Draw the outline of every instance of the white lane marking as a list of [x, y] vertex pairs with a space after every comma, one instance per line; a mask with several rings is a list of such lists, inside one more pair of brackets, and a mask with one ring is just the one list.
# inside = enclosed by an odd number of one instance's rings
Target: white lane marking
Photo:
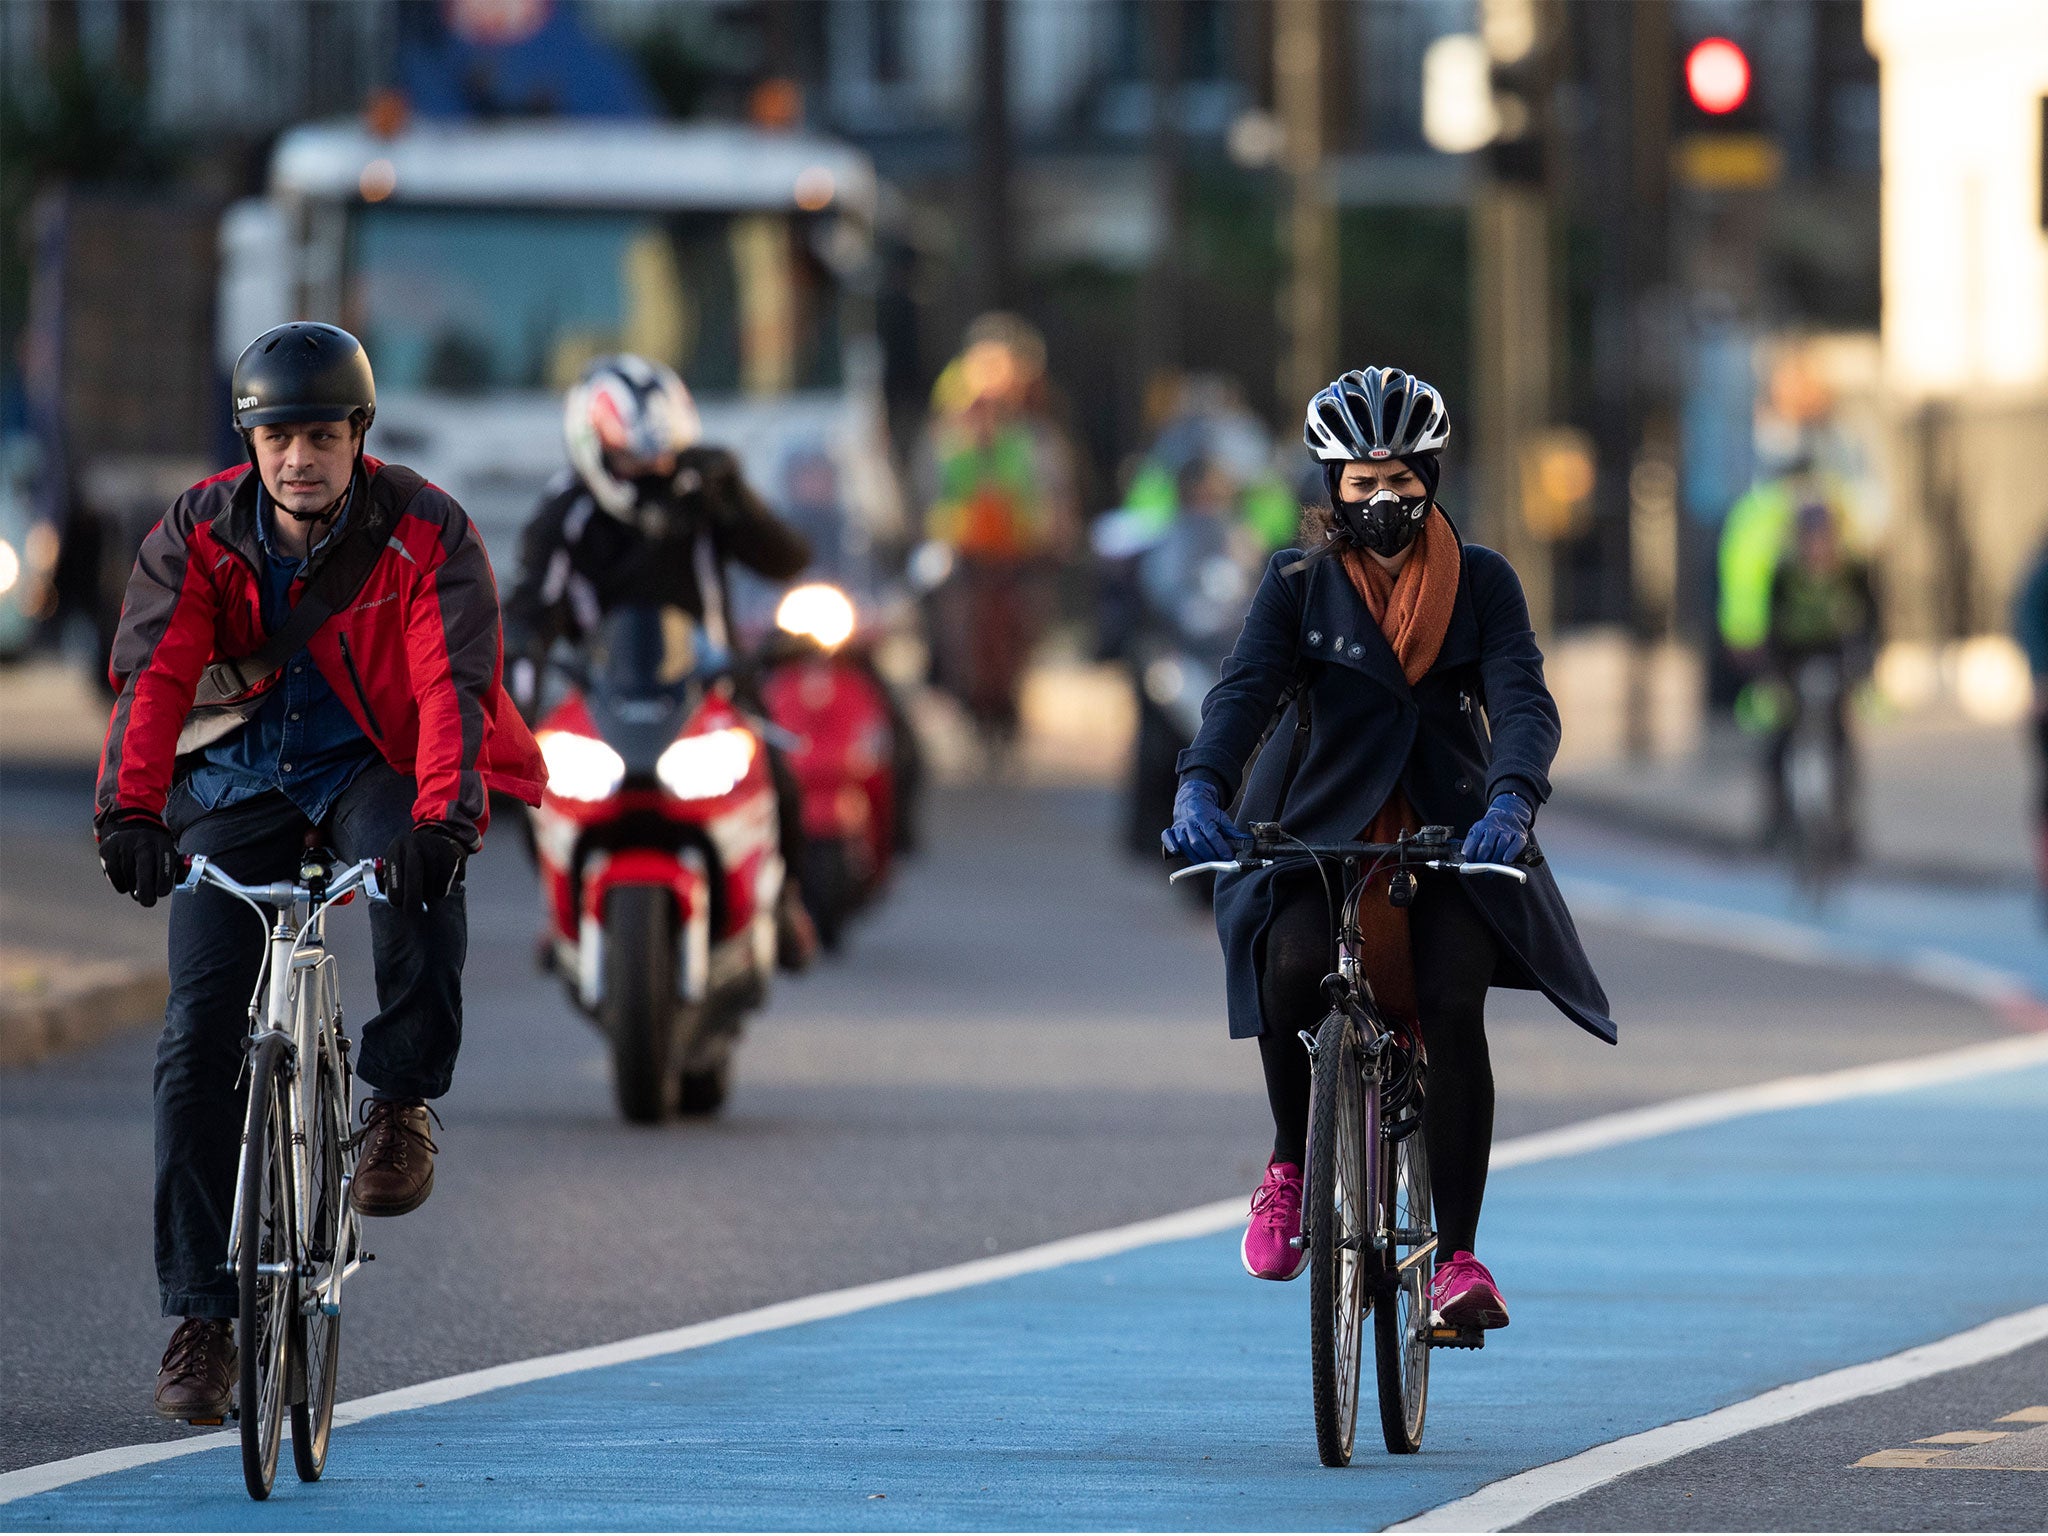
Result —
[[1502, 1480], [1386, 1529], [1392, 1532], [1454, 1531], [1501, 1532], [1547, 1508], [1630, 1474], [1751, 1431], [1778, 1424], [1830, 1407], [2004, 1356], [2048, 1338], [2048, 1304], [2025, 1310], [1893, 1355], [1792, 1383], [1705, 1415], [1616, 1440], [1562, 1460]]
[[1762, 1113], [1815, 1106], [1857, 1097], [1878, 1096], [2048, 1063], [2048, 1035], [2028, 1035], [1984, 1042], [1932, 1055], [1774, 1080], [1738, 1088], [1714, 1091], [1602, 1116], [1507, 1141], [1495, 1146], [1490, 1166], [1496, 1170], [1581, 1153]]
[[[809, 1296], [658, 1333], [501, 1365], [388, 1391], [336, 1407], [338, 1425], [444, 1403], [497, 1389], [682, 1351], [1096, 1259], [1151, 1245], [1215, 1234], [1244, 1221], [1245, 1200], [1227, 1199], [1149, 1220], [921, 1273]], [[2048, 1063], [2048, 1035], [1988, 1042], [1928, 1056], [1702, 1094], [1503, 1141], [1495, 1146], [1490, 1166], [1499, 1169], [1566, 1157], [1749, 1115], [1950, 1082]], [[235, 1434], [213, 1434], [189, 1440], [113, 1448], [0, 1474], [0, 1505], [79, 1481], [235, 1442]]]
[[1845, 964], [1902, 976], [1934, 990], [1948, 992], [1997, 1010], [2019, 1029], [2043, 1029], [2041, 997], [2022, 975], [1933, 946], [1886, 947], [1790, 919], [1633, 890], [1623, 885], [1593, 878], [1565, 877], [1559, 881], [1573, 909], [1656, 937], [1732, 949], [1795, 964], [1838, 966]]

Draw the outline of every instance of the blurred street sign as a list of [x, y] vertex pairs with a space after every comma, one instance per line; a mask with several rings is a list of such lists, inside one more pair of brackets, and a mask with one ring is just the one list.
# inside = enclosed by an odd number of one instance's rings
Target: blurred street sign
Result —
[[1530, 535], [1551, 544], [1573, 537], [1583, 531], [1590, 521], [1596, 478], [1595, 444], [1585, 432], [1572, 427], [1549, 427], [1525, 436], [1519, 456], [1521, 516]]
[[1755, 133], [1698, 133], [1685, 135], [1675, 145], [1673, 154], [1675, 178], [1683, 185], [1693, 190], [1716, 191], [1765, 190], [1778, 184], [1783, 172], [1783, 154], [1779, 145], [1767, 135]]
[[486, 46], [506, 46], [526, 41], [537, 34], [545, 24], [552, 8], [552, 0], [445, 0], [444, 15], [449, 33], [462, 42]]

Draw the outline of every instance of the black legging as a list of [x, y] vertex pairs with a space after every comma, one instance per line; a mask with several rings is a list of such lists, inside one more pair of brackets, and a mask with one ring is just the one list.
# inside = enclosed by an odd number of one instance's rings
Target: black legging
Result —
[[[1409, 911], [1419, 1022], [1429, 1065], [1424, 1125], [1439, 1235], [1439, 1255], [1473, 1250], [1488, 1168], [1494, 1109], [1494, 1088], [1484, 1024], [1484, 1001], [1498, 961], [1494, 935], [1454, 876], [1423, 875], [1417, 901]], [[1259, 1041], [1275, 1128], [1274, 1160], [1302, 1164], [1306, 1154], [1311, 1066], [1297, 1032], [1314, 1027], [1327, 1011], [1319, 983], [1336, 967], [1335, 938], [1323, 885], [1312, 876], [1282, 878], [1260, 973], [1261, 1001], [1268, 1028]]]

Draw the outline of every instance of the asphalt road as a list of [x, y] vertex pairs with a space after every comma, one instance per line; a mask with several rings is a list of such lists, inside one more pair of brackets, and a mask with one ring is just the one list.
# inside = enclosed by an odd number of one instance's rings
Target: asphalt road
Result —
[[[1114, 856], [1112, 802], [1094, 791], [951, 790], [936, 798], [930, 847], [839, 961], [781, 987], [741, 1050], [734, 1101], [716, 1123], [639, 1130], [612, 1114], [601, 1042], [530, 964], [535, 898], [515, 840], [500, 836], [473, 869], [466, 1037], [433, 1203], [375, 1234], [380, 1261], [353, 1290], [342, 1392], [349, 1397], [511, 1359], [648, 1332], [837, 1286], [906, 1273], [1249, 1192], [1269, 1134], [1254, 1052], [1224, 1038], [1214, 934], [1153, 869]], [[147, 1395], [168, 1325], [157, 1317], [149, 1238], [149, 1037], [138, 1034], [0, 1080], [0, 1470], [182, 1432], [151, 1415]], [[1588, 922], [1585, 935], [1624, 1030], [1621, 1049], [1600, 1047], [1530, 994], [1497, 994], [1492, 1016], [1502, 1136], [1700, 1090], [1992, 1038], [2003, 1031], [1981, 1008], [1895, 980], [1783, 963]], [[84, 775], [0, 779], [0, 917], [10, 940], [135, 951], [163, 921], [104, 893], [83, 834]], [[1788, 1526], [1774, 1483], [1733, 1477], [1718, 1524]], [[370, 995], [361, 925], [344, 921], [338, 943], [353, 954], [345, 989], [360, 1011]], [[1892, 1445], [1877, 1399], [1833, 1412], [1874, 1448]], [[1578, 1521], [1613, 1529], [1653, 1526], [1654, 1505], [1638, 1501]], [[1550, 854], [1569, 868], [1574, 831], [1562, 819], [1548, 826]], [[1928, 1495], [1902, 1494], [1905, 1524], [1940, 1507]]]

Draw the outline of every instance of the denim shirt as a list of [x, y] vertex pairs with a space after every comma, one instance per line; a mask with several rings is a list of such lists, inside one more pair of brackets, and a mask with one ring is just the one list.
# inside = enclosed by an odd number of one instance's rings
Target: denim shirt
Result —
[[[308, 650], [300, 649], [285, 665], [284, 674], [255, 715], [239, 730], [204, 749], [201, 760], [183, 786], [203, 811], [219, 810], [275, 789], [285, 794], [313, 824], [320, 823], [358, 772], [381, 755], [321, 675]], [[267, 492], [259, 490], [256, 528], [264, 559], [259, 579], [264, 627], [273, 634], [290, 611], [290, 587], [308, 561], [283, 555], [271, 530], [274, 510]], [[344, 530], [350, 510], [346, 507], [312, 553], [317, 553]]]

